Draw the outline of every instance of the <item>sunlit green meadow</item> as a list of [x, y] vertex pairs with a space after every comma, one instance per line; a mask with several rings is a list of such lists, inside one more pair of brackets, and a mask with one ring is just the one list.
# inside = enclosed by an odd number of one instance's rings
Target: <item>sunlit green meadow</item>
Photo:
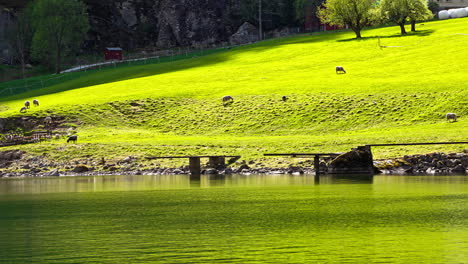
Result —
[[[45, 152], [56, 158], [91, 156], [119, 157], [132, 154], [139, 156], [170, 154], [240, 154], [247, 158], [258, 158], [265, 152], [340, 152], [364, 144], [379, 143], [457, 141], [466, 141], [468, 134], [466, 116], [468, 112], [468, 18], [423, 23], [417, 26], [418, 31], [401, 37], [397, 27], [389, 27], [364, 30], [362, 40], [353, 39], [353, 32], [317, 33], [265, 41], [205, 56], [172, 62], [120, 68], [91, 72], [83, 77], [39, 90], [0, 99], [0, 117], [20, 116], [18, 110], [26, 99], [38, 98], [42, 106], [30, 110], [26, 115], [41, 117], [52, 115], [66, 116], [78, 125], [79, 145], [65, 146], [63, 140], [27, 145], [28, 151], [38, 154]], [[462, 151], [466, 146], [445, 146], [388, 148], [376, 150], [375, 157], [387, 157], [436, 151]], [[456, 112], [460, 117], [457, 122], [450, 123], [445, 120], [446, 112]], [[234, 96], [234, 103], [224, 106], [221, 101], [223, 95]], [[347, 74], [335, 75], [335, 68], [338, 64], [347, 70]], [[285, 103], [280, 99], [283, 94], [289, 98]]]

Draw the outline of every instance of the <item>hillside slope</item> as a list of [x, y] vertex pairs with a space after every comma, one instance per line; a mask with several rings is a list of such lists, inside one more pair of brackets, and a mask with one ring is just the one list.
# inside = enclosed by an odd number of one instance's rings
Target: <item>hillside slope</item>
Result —
[[[0, 99], [0, 117], [20, 117], [18, 110], [26, 99], [38, 98], [42, 105], [23, 115], [41, 118], [49, 115], [66, 117], [76, 124], [67, 124], [79, 133], [79, 145], [66, 145], [60, 140], [25, 146], [30, 153], [48, 153], [52, 159], [79, 159], [83, 157], [109, 157], [117, 160], [125, 156], [134, 155], [141, 158], [150, 155], [242, 154], [246, 159], [259, 159], [264, 152], [340, 152], [362, 144], [379, 143], [453, 141], [467, 141], [468, 63], [468, 18], [430, 22], [418, 26], [418, 32], [401, 37], [396, 26], [363, 31], [363, 40], [355, 40], [350, 32], [323, 33], [271, 40], [206, 56], [168, 63], [118, 68], [91, 73], [79, 79], [12, 97]], [[376, 157], [390, 157], [411, 153], [423, 153], [431, 151], [460, 151], [467, 146], [445, 146], [390, 148], [376, 150]], [[450, 123], [445, 120], [446, 112], [456, 112], [461, 118], [456, 122]], [[225, 94], [235, 97], [234, 103], [224, 106], [220, 100]], [[345, 67], [347, 74], [334, 74], [337, 64]], [[280, 99], [283, 94], [289, 98], [285, 103]]]

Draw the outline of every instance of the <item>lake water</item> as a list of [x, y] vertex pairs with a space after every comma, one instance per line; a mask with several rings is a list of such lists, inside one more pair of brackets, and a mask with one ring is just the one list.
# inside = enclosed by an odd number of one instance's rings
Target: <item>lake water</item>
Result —
[[468, 176], [376, 176], [372, 179], [362, 178], [358, 180], [323, 177], [316, 182], [313, 176], [268, 175], [237, 175], [221, 177], [203, 176], [194, 180], [185, 175], [171, 176], [130, 176], [70, 177], [27, 179], [0, 179], [0, 263], [245, 263], [468, 263]]

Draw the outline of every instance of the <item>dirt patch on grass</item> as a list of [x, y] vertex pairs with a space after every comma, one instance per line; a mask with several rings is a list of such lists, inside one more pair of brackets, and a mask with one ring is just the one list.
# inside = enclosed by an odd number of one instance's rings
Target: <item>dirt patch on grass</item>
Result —
[[70, 120], [70, 118], [63, 116], [54, 115], [52, 116], [37, 117], [33, 116], [26, 116], [16, 117], [0, 118], [0, 134], [9, 134], [11, 133], [27, 135], [35, 131], [49, 131], [55, 133], [63, 133], [70, 129], [73, 130], [78, 126], [78, 122], [75, 120]]

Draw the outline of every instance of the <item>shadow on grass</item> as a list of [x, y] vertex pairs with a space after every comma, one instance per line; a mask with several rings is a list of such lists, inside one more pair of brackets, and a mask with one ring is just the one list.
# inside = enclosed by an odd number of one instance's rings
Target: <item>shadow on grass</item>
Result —
[[[87, 72], [77, 72], [67, 73], [64, 77], [63, 81], [43, 88], [38, 88], [25, 91], [25, 89], [17, 94], [0, 98], [0, 102], [23, 99], [56, 93], [92, 86], [140, 78], [185, 70], [192, 68], [203, 67], [209, 66], [228, 61], [232, 55], [238, 55], [243, 53], [262, 52], [266, 50], [284, 45], [311, 43], [336, 39], [347, 32], [332, 32], [323, 34], [317, 33], [299, 35], [282, 38], [266, 40], [249, 45], [236, 47], [217, 51], [212, 50], [210, 54], [203, 55], [199, 57], [185, 58], [175, 61], [171, 61], [142, 65], [136, 65], [122, 66], [115, 68], [110, 66], [101, 70], [91, 70]], [[40, 82], [40, 78], [35, 78], [19, 80], [26, 83], [30, 80]], [[1, 86], [8, 87], [9, 83], [5, 83]]]
[[231, 53], [227, 52], [225, 52], [218, 54], [213, 54], [200, 57], [190, 58], [169, 62], [164, 62], [156, 64], [136, 65], [123, 66], [115, 68], [111, 67], [105, 68], [101, 70], [93, 70], [86, 72], [80, 72], [66, 73], [69, 77], [64, 77], [64, 81], [44, 88], [40, 88], [33, 90], [2, 98], [0, 98], [0, 102], [5, 101], [16, 100], [62, 92], [75, 89], [91, 86], [140, 78], [185, 70], [188, 69], [221, 63], [229, 59]]
[[[262, 41], [251, 45], [237, 47], [220, 51], [216, 51], [211, 54], [193, 58], [181, 59], [176, 61], [166, 62], [156, 64], [136, 65], [132, 65], [115, 68], [110, 67], [102, 70], [97, 70], [86, 72], [81, 72], [67, 73], [71, 76], [68, 80], [43, 88], [36, 89], [10, 96], [0, 98], [0, 102], [18, 100], [61, 92], [91, 86], [140, 78], [185, 70], [192, 68], [203, 67], [209, 66], [228, 61], [232, 55], [238, 55], [243, 53], [260, 52], [273, 48], [285, 45], [303, 44], [335, 40], [339, 42], [354, 41], [358, 39], [341, 39], [344, 35], [349, 34], [349, 31], [339, 31], [341, 32], [312, 33]], [[386, 36], [376, 36], [364, 37], [361, 39], [392, 38], [411, 36], [427, 36], [433, 33], [435, 30], [422, 30], [415, 32], [411, 32], [404, 36], [397, 34]]]
[[296, 36], [292, 37], [288, 37], [280, 39], [279, 43], [277, 43], [279, 46], [282, 45], [307, 44], [310, 43], [329, 41], [341, 38], [345, 35], [349, 34], [349, 31], [330, 31], [328, 32], [317, 32]]
[[402, 35], [399, 33], [391, 35], [383, 36], [369, 36], [363, 37], [360, 39], [353, 38], [349, 39], [345, 39], [337, 40], [337, 42], [343, 42], [358, 41], [370, 39], [376, 39], [381, 38], [379, 39], [397, 38], [413, 36], [423, 37], [428, 36], [434, 33], [435, 31], [436, 30], [429, 29], [427, 30], [422, 30], [414, 32], [408, 32], [407, 34], [403, 35]]

